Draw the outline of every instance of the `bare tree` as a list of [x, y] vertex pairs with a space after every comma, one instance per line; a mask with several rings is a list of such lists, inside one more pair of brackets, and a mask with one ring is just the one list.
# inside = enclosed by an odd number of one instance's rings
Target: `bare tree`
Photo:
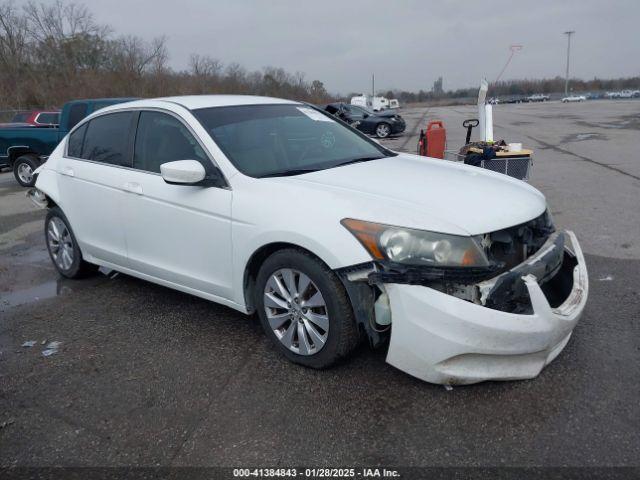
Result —
[[57, 0], [53, 3], [42, 3], [30, 0], [20, 8], [10, 0], [0, 0], [0, 89], [2, 108], [15, 108], [60, 105], [70, 99], [82, 97], [117, 96], [152, 96], [197, 93], [239, 93], [281, 96], [295, 99], [324, 101], [329, 96], [320, 82], [307, 83], [302, 73], [291, 74], [280, 68], [268, 67], [260, 71], [250, 72], [237, 63], [225, 64], [207, 55], [191, 55], [187, 71], [177, 72], [168, 67], [168, 51], [166, 37], [159, 37], [150, 41], [134, 36], [115, 36], [111, 28], [96, 21], [88, 8], [81, 4]]
[[29, 48], [26, 27], [26, 19], [20, 15], [12, 2], [0, 4], [0, 87], [3, 98], [20, 108], [24, 101], [24, 86], [22, 82], [27, 72]]

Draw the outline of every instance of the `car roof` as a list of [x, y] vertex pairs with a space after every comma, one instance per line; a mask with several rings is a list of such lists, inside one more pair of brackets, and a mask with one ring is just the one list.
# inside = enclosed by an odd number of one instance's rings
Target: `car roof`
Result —
[[187, 96], [178, 96], [143, 99], [137, 99], [133, 101], [111, 105], [100, 110], [103, 113], [107, 111], [128, 108], [159, 107], [167, 103], [176, 104], [190, 110], [204, 108], [230, 106], [273, 104], [301, 104], [301, 102], [277, 98], [248, 95], [189, 95]]
[[284, 103], [297, 104], [301, 103], [295, 101], [277, 98], [251, 95], [190, 95], [188, 96], [179, 96], [158, 98], [156, 100], [176, 103], [190, 110], [202, 108], [225, 106], [251, 105], [266, 104], [282, 104]]

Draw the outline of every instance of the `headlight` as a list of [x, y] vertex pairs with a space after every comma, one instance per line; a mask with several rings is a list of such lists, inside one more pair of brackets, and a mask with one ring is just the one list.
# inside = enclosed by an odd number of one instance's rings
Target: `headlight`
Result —
[[423, 266], [440, 266], [447, 267], [472, 266], [477, 267], [488, 266], [489, 262], [480, 244], [480, 237], [471, 237], [452, 235], [374, 223], [351, 219], [343, 219], [340, 223], [355, 236], [375, 260], [387, 260], [404, 264]]

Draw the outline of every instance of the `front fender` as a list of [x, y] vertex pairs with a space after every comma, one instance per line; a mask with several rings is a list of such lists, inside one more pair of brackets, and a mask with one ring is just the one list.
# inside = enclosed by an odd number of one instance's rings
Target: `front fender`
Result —
[[304, 249], [316, 256], [334, 270], [349, 265], [363, 263], [371, 260], [370, 256], [351, 234], [345, 229], [336, 228], [332, 235], [325, 238], [318, 238], [304, 235], [298, 232], [290, 230], [265, 230], [261, 232], [256, 232], [257, 228], [253, 226], [236, 224], [233, 228], [233, 265], [234, 276], [233, 281], [234, 301], [241, 305], [245, 305], [244, 290], [244, 276], [247, 265], [255, 253], [264, 247], [275, 244], [285, 244]]

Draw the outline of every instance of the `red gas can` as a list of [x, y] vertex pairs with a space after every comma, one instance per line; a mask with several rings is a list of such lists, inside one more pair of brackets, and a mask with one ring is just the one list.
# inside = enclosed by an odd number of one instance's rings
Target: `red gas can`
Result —
[[425, 134], [426, 152], [426, 156], [436, 158], [443, 159], [446, 145], [446, 130], [442, 121], [439, 120], [429, 121]]

